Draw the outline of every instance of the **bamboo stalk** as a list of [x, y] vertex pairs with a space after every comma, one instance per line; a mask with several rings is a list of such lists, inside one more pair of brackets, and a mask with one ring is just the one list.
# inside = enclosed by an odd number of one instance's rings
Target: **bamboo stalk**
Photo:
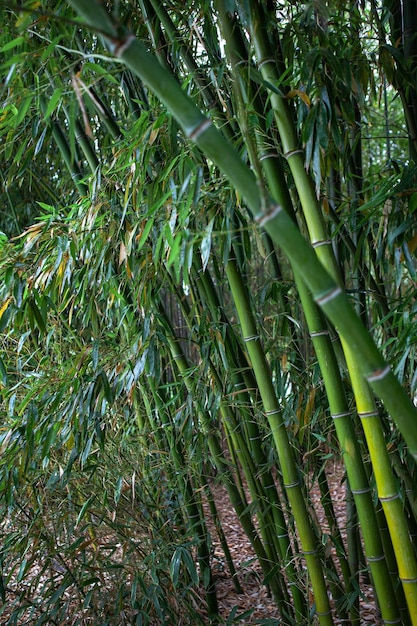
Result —
[[[294, 566], [292, 550], [281, 505], [274, 481], [267, 467], [267, 461], [261, 446], [261, 435], [253, 415], [248, 415], [242, 395], [246, 396], [246, 386], [240, 375], [241, 370], [249, 367], [241, 351], [237, 352], [232, 346], [239, 345], [236, 338], [232, 336], [232, 328], [224, 316], [212, 282], [207, 271], [203, 272], [197, 255], [194, 264], [195, 281], [201, 294], [193, 299], [207, 304], [214, 320], [220, 309], [222, 323], [225, 329], [224, 335], [226, 367], [231, 374], [235, 389], [239, 390], [239, 421], [225, 397], [220, 403], [220, 413], [226, 429], [227, 438], [242, 466], [253, 501], [256, 502], [256, 510], [260, 523], [260, 530], [266, 552], [271, 563], [276, 564], [281, 563], [280, 570], [285, 571], [288, 578], [296, 613], [301, 616], [301, 624], [305, 618], [305, 607], [298, 574]], [[215, 381], [220, 393], [222, 393], [223, 384], [211, 359], [209, 359], [211, 375]], [[181, 302], [185, 309], [185, 318], [190, 326], [194, 326], [186, 302]], [[285, 586], [281, 581], [285, 600], [290, 607], [291, 605], [286, 597]], [[250, 407], [250, 401], [248, 397], [246, 404]], [[244, 429], [249, 430], [245, 438]], [[256, 384], [250, 379], [250, 385]], [[276, 575], [281, 575], [278, 569]]]
[[[349, 479], [355, 487], [355, 500], [364, 534], [366, 552], [370, 557], [370, 565], [376, 586], [376, 591], [381, 601], [383, 612], [387, 619], [395, 619], [398, 614], [391, 605], [391, 598], [395, 596], [393, 589], [385, 581], [389, 580], [388, 569], [383, 557], [384, 553], [379, 535], [375, 531], [378, 525], [375, 515], [368, 481], [362, 464], [361, 455], [344, 392], [329, 333], [322, 317], [310, 294], [303, 283], [297, 271], [294, 274], [307, 322], [323, 376], [331, 413], [334, 417], [336, 432], [341, 448]], [[268, 183], [275, 196], [279, 198], [289, 215], [295, 215], [289, 195], [285, 193], [286, 186], [283, 186], [283, 179], [277, 159], [273, 154], [261, 162], [265, 167]], [[350, 586], [348, 569], [341, 560], [348, 590]], [[376, 559], [374, 555], [379, 555], [381, 559]], [[352, 616], [354, 622], [358, 617]], [[355, 575], [355, 570], [351, 573]]]
[[67, 0], [89, 24], [95, 26], [106, 38], [112, 53], [127, 65], [156, 93], [181, 124], [187, 137], [198, 145], [205, 153], [226, 175], [231, 183], [246, 200], [256, 222], [268, 232], [276, 243], [281, 246], [310, 289], [316, 301], [359, 356], [362, 374], [368, 381], [377, 395], [382, 399], [405, 439], [413, 456], [417, 459], [417, 430], [414, 426], [417, 412], [407, 395], [375, 346], [369, 335], [353, 311], [347, 297], [325, 270], [312, 249], [303, 238], [289, 216], [273, 200], [262, 198], [253, 175], [239, 158], [232, 147], [199, 110], [182, 90], [176, 79], [166, 70], [159, 63], [133, 35], [120, 33], [103, 6], [98, 0]]
[[269, 423], [276, 447], [283, 476], [284, 484], [296, 523], [298, 528], [303, 552], [309, 572], [314, 593], [317, 613], [321, 624], [333, 624], [330, 606], [317, 547], [317, 538], [308, 515], [301, 484], [301, 479], [295, 464], [292, 450], [279, 405], [272, 383], [268, 365], [263, 352], [255, 322], [252, 315], [247, 292], [241, 280], [235, 264], [231, 259], [226, 267], [226, 271], [241, 325], [243, 337], [252, 363], [260, 392], [266, 417]]
[[169, 322], [165, 316], [164, 323], [164, 332], [174, 360], [187, 388], [192, 395], [197, 409], [200, 422], [212, 455], [212, 459], [218, 470], [219, 477], [225, 486], [232, 504], [257, 556], [264, 575], [268, 580], [277, 605], [283, 615], [287, 614], [287, 608], [283, 600], [283, 594], [277, 577], [271, 574], [274, 564], [270, 563], [263, 545], [254, 526], [247, 506], [243, 503], [236, 485], [224, 459], [220, 444], [211, 427], [210, 418], [197, 402], [194, 394], [192, 381], [188, 373], [190, 371], [187, 361], [184, 356], [178, 341], [175, 337]]
[[358, 412], [364, 431], [373, 468], [378, 495], [381, 502], [387, 523], [398, 566], [399, 577], [402, 583], [412, 625], [417, 626], [417, 561], [400, 497], [387, 450], [386, 443], [375, 402], [365, 382], [359, 373], [356, 361], [346, 344], [344, 347], [356, 400]]
[[[162, 395], [162, 388], [156, 388], [152, 377], [148, 377], [148, 381], [159, 418], [163, 427], [165, 436], [167, 437], [170, 454], [176, 473], [180, 476], [180, 483], [184, 501], [184, 505], [191, 529], [196, 538], [197, 544], [197, 556], [201, 571], [201, 575], [206, 591], [206, 598], [209, 616], [211, 623], [215, 624], [219, 622], [216, 588], [210, 561], [210, 552], [208, 540], [208, 533], [204, 518], [200, 513], [195, 491], [187, 468], [185, 451], [180, 444], [178, 436], [174, 436], [172, 420], [168, 414], [168, 402]], [[162, 443], [161, 450], [166, 447]]]

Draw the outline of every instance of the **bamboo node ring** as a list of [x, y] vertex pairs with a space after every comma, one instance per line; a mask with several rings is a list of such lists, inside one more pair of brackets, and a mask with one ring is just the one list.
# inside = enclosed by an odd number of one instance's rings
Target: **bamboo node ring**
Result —
[[269, 151], [271, 152], [266, 152], [260, 157], [260, 161], [263, 161], [272, 158], [278, 158], [279, 156], [279, 154], [278, 153], [274, 151]]
[[261, 228], [265, 225], [265, 224], [273, 219], [283, 210], [281, 205], [275, 204], [268, 209], [266, 213], [263, 213], [254, 217], [255, 220]]
[[337, 297], [342, 294], [342, 289], [338, 286], [336, 286], [329, 291], [315, 298], [316, 302], [321, 306], [325, 305], [326, 304]]
[[417, 582], [417, 578], [407, 579], [409, 578], [402, 578], [400, 577], [401, 582], [405, 584], [413, 584]]
[[127, 50], [136, 38], [133, 34], [129, 34], [126, 38], [122, 40], [117, 42], [113, 51], [114, 56], [118, 58], [121, 58], [126, 50]]
[[284, 154], [284, 158], [287, 160], [293, 156], [297, 155], [298, 154], [302, 154], [305, 152], [301, 149], [296, 149], [288, 151]]
[[[294, 488], [300, 486], [300, 482], [298, 480], [292, 483], [286, 484], [284, 482], [284, 485], [285, 489], [289, 489]], [[304, 554], [306, 554], [305, 551]]]
[[376, 382], [385, 378], [390, 373], [391, 369], [389, 365], [385, 366], [387, 367], [381, 368], [376, 370], [366, 377], [369, 383]]
[[389, 496], [379, 496], [379, 500], [382, 502], [388, 502], [393, 501], [399, 498], [399, 494], [397, 493]]
[[351, 489], [352, 494], [355, 495], [361, 495], [367, 493], [368, 493], [371, 491], [370, 487], [363, 487], [365, 488], [355, 490]]
[[338, 419], [340, 418], [347, 417], [351, 416], [351, 411], [344, 411], [346, 412], [341, 412], [336, 414], [332, 414], [331, 417], [334, 419]]
[[247, 343], [253, 341], [258, 341], [260, 339], [259, 335], [252, 335], [243, 338], [244, 342]]
[[372, 412], [359, 412], [358, 415], [361, 418], [359, 419], [364, 419], [378, 416], [378, 412], [374, 411], [370, 411]]
[[312, 243], [312, 247], [315, 248], [317, 248], [323, 246], [331, 245], [331, 240], [329, 239], [325, 240], [319, 240]]
[[275, 61], [272, 57], [270, 58], [265, 58], [260, 60], [258, 65], [260, 70], [265, 64], [270, 63], [275, 63]]
[[385, 559], [385, 555], [380, 555], [378, 556], [369, 556], [367, 557], [368, 561], [373, 562], [377, 562], [382, 561]]
[[212, 124], [211, 120], [207, 118], [203, 118], [205, 119], [197, 125], [191, 132], [187, 133], [188, 137], [191, 141], [196, 142], [198, 139]]

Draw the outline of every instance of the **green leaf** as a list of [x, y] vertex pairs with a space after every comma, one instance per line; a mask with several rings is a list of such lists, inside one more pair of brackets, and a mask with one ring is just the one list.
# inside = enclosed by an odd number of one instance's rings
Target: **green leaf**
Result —
[[63, 91], [63, 89], [61, 88], [56, 88], [53, 94], [50, 99], [48, 104], [44, 115], [45, 119], [48, 119], [55, 110], [57, 108], [58, 104], [61, 99]]
[[181, 248], [182, 238], [182, 233], [180, 232], [175, 235], [168, 256], [167, 267], [170, 267], [176, 263], [179, 257], [180, 252]]
[[201, 254], [203, 270], [204, 272], [206, 268], [210, 257], [212, 239], [212, 232], [214, 224], [214, 218], [212, 218], [207, 226], [205, 230], [205, 234], [202, 240], [201, 245]]
[[85, 463], [90, 453], [92, 445], [94, 439], [94, 435], [91, 435], [88, 439], [84, 447], [83, 451], [81, 455], [80, 460], [82, 466], [86, 464]]
[[170, 576], [175, 589], [178, 585], [180, 570], [182, 558], [182, 548], [178, 547], [175, 551], [171, 559], [170, 568]]
[[122, 491], [123, 478], [120, 475], [116, 483], [116, 485], [114, 491], [114, 496], [113, 496], [115, 504], [117, 505], [120, 499], [120, 498]]
[[120, 83], [109, 71], [109, 70], [102, 66], [97, 63], [89, 62], [83, 63], [83, 71], [90, 70], [96, 74], [100, 75], [105, 76], [108, 81], [120, 87]]
[[111, 389], [106, 373], [102, 370], [101, 369], [99, 376], [102, 386], [104, 393], [105, 398], [110, 405], [113, 404], [114, 399], [112, 390]]
[[96, 495], [91, 495], [84, 503], [78, 515], [76, 520], [75, 527], [77, 527], [92, 503], [96, 498]]
[[154, 222], [155, 217], [154, 216], [149, 218], [148, 219], [144, 227], [139, 236], [138, 249], [139, 250], [143, 247], [150, 232]]
[[410, 197], [409, 202], [409, 212], [412, 213], [417, 209], [417, 193], [413, 193]]
[[4, 45], [0, 48], [0, 52], [5, 52], [14, 48], [26, 42], [25, 37], [21, 36], [10, 41]]
[[37, 156], [38, 154], [41, 150], [47, 130], [47, 127], [45, 127], [42, 132], [37, 142], [35, 147], [34, 156]]
[[4, 362], [2, 358], [0, 358], [0, 379], [4, 386], [5, 385], [7, 384], [7, 371]]
[[173, 585], [177, 587], [179, 582], [181, 565], [183, 564], [187, 569], [191, 579], [192, 584], [197, 585], [199, 581], [198, 574], [194, 561], [189, 551], [183, 546], [179, 546], [175, 551], [171, 559], [170, 568], [170, 574]]

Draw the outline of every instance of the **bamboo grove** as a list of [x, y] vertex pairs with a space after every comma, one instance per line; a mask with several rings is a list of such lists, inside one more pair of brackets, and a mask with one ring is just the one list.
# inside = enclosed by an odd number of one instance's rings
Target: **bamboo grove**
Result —
[[[315, 2], [303, 3], [253, 0], [133, 1], [68, 0], [1, 4], [1, 224], [0, 377], [1, 381], [0, 484], [2, 514], [0, 560], [1, 619], [3, 624], [189, 624], [251, 622], [251, 616], [222, 615], [218, 602], [213, 542], [220, 544], [224, 565], [239, 594], [242, 582], [223, 528], [215, 490], [221, 484], [247, 537], [280, 616], [262, 624], [360, 624], [365, 586], [371, 588], [380, 624], [417, 625], [417, 536], [416, 285], [417, 131], [417, 44], [414, 1]], [[327, 475], [334, 465], [342, 469], [338, 488], [345, 502], [343, 519], [337, 514]]]

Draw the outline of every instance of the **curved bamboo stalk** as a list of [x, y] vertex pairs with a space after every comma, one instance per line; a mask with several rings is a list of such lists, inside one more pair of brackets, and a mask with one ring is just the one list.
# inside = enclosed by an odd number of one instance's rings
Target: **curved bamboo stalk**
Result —
[[281, 246], [293, 264], [299, 271], [313, 294], [315, 300], [349, 343], [360, 359], [361, 371], [377, 395], [382, 399], [408, 444], [411, 454], [417, 459], [417, 431], [415, 424], [417, 411], [377, 349], [365, 328], [352, 310], [348, 298], [323, 267], [312, 248], [308, 245], [284, 210], [269, 198], [265, 200], [260, 193], [255, 178], [238, 156], [232, 147], [199, 110], [183, 91], [175, 78], [166, 70], [159, 63], [133, 35], [120, 33], [102, 4], [97, 0], [67, 0], [89, 24], [99, 29], [108, 41], [111, 52], [142, 78], [172, 112], [182, 126], [187, 137], [198, 145], [206, 154], [226, 175], [231, 183], [246, 200], [258, 225], [266, 229], [277, 244]]
[[[314, 196], [313, 190], [304, 169], [300, 167], [301, 154], [297, 147], [295, 132], [289, 116], [288, 104], [280, 95], [272, 94], [271, 99], [275, 108], [277, 121], [283, 143], [287, 152], [291, 154], [290, 164], [297, 186], [312, 241], [323, 264], [338, 282], [339, 273], [336, 261], [328, 237], [320, 209]], [[400, 572], [400, 579], [408, 581], [404, 589], [411, 615], [417, 615], [414, 604], [417, 600], [417, 596], [412, 588], [417, 581], [415, 565], [417, 565], [409, 538], [404, 515], [400, 515], [403, 522], [397, 521], [403, 532], [397, 534], [402, 547], [394, 545]], [[378, 442], [382, 446], [383, 434], [377, 415], [364, 398], [372, 399], [364, 394], [367, 386], [359, 371], [358, 356], [339, 327], [343, 347], [351, 376], [355, 381], [354, 390], [357, 403], [364, 402], [368, 410], [366, 414], [372, 414], [376, 419], [374, 425], [375, 433], [381, 433]], [[355, 446], [351, 451], [355, 438], [348, 421], [344, 419], [342, 432], [339, 422], [335, 421], [336, 427], [340, 432], [343, 451], [343, 442], [351, 444], [344, 449], [345, 464], [350, 465], [349, 480], [359, 478], [360, 488], [355, 484], [350, 484], [354, 496], [363, 495], [364, 486], [367, 482], [363, 473], [358, 475], [361, 460], [359, 448]], [[275, 64], [268, 55], [267, 38], [261, 37], [260, 16], [256, 0], [252, 4], [255, 23], [253, 25], [253, 37], [264, 75], [270, 82], [277, 78]], [[379, 576], [378, 580], [382, 586], [378, 585], [377, 589], [383, 611], [384, 619], [395, 619], [394, 593], [392, 589], [387, 603], [384, 576]], [[389, 462], [384, 466], [386, 485], [392, 486], [392, 474], [389, 470]], [[346, 418], [346, 403], [338, 401], [339, 409], [337, 417]], [[384, 559], [381, 543], [379, 556], [368, 554], [368, 558], [372, 563], [377, 559]], [[334, 379], [328, 387], [329, 402], [332, 403], [331, 389], [337, 389]], [[375, 517], [372, 506], [366, 506], [366, 510], [362, 510], [362, 520], [369, 512]], [[364, 534], [369, 532], [372, 527], [367, 523], [361, 525]], [[386, 498], [385, 502], [394, 502], [396, 498], [391, 492]], [[373, 463], [378, 463], [377, 448], [374, 448]], [[385, 445], [379, 450], [383, 457], [387, 457]], [[355, 450], [356, 461], [347, 455]], [[335, 362], [330, 370], [335, 373], [338, 369]], [[381, 498], [386, 516], [387, 516], [386, 506]], [[402, 513], [397, 507], [397, 515]], [[322, 369], [324, 378], [327, 372]], [[395, 528], [391, 527], [391, 536]], [[367, 442], [370, 436], [368, 429]], [[389, 525], [391, 520], [386, 517]], [[382, 490], [382, 481], [379, 486]], [[376, 420], [379, 424], [377, 429]]]

